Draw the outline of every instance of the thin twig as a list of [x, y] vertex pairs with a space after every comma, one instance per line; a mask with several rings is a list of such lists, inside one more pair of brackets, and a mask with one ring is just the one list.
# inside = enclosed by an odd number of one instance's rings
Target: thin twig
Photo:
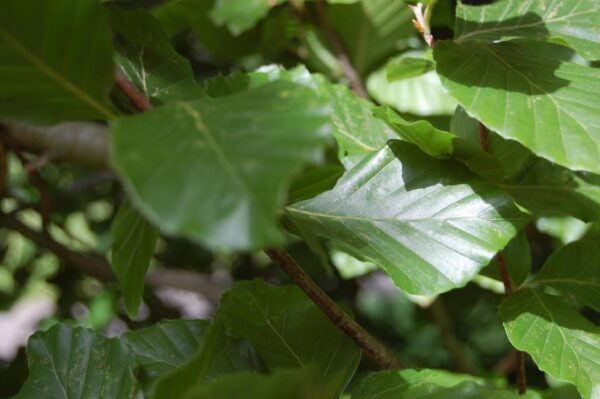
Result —
[[135, 107], [141, 112], [146, 112], [152, 110], [153, 106], [143, 93], [140, 92], [137, 88], [120, 70], [115, 70], [115, 82], [117, 86], [128, 98]]
[[479, 138], [481, 147], [484, 152], [489, 152], [489, 145], [488, 140], [487, 129], [483, 123], [479, 122]]
[[48, 234], [44, 234], [34, 230], [18, 220], [14, 215], [0, 215], [0, 225], [10, 229], [16, 231], [39, 246], [45, 248], [81, 272], [89, 275], [104, 281], [113, 281], [115, 277], [109, 264], [103, 259], [95, 255], [85, 255], [71, 250], [56, 241]]
[[265, 253], [289, 275], [292, 279], [305, 293], [327, 316], [335, 325], [343, 331], [359, 345], [364, 351], [369, 356], [383, 369], [396, 369], [404, 367], [403, 363], [386, 346], [371, 335], [365, 330], [322, 290], [285, 250], [271, 247], [265, 250]]
[[[515, 349], [514, 351], [515, 361], [517, 373], [517, 384], [519, 395], [523, 395], [527, 392], [525, 368], [524, 367], [524, 356], [523, 352]], [[507, 268], [505, 259], [502, 253], [499, 253], [496, 257], [500, 272], [501, 276], [505, 289], [505, 295], [508, 297], [513, 294], [514, 290], [512, 282]]]
[[340, 63], [343, 72], [346, 77], [351, 88], [358, 96], [369, 99], [369, 95], [360, 75], [353, 65], [339, 37], [334, 29], [330, 24], [327, 17], [326, 7], [323, 0], [317, 0], [316, 3], [318, 22], [325, 34]]

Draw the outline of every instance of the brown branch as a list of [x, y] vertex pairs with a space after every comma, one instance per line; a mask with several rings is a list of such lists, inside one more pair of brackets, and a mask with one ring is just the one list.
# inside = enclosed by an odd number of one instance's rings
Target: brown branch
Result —
[[[517, 375], [517, 384], [519, 395], [523, 395], [527, 392], [525, 368], [524, 365], [524, 353], [515, 349], [514, 352]], [[505, 290], [506, 298], [513, 294], [514, 290], [512, 281], [507, 268], [505, 259], [502, 253], [499, 253], [496, 257]]]
[[484, 152], [489, 152], [489, 145], [488, 140], [487, 129], [483, 123], [479, 122], [479, 138], [481, 147]]
[[115, 82], [117, 86], [128, 98], [135, 107], [141, 112], [145, 112], [149, 111], [153, 109], [152, 105], [145, 95], [141, 93], [133, 83], [118, 69], [115, 73]]
[[[116, 281], [116, 277], [108, 261], [101, 255], [97, 253], [84, 254], [73, 251], [56, 241], [51, 237], [34, 230], [20, 221], [12, 214], [0, 214], [0, 227], [4, 227], [17, 232], [40, 247], [44, 248], [78, 271], [96, 278], [104, 282]], [[230, 284], [225, 281], [220, 281], [186, 270], [168, 269], [149, 272], [145, 278], [145, 284], [149, 287], [155, 288], [160, 287], [171, 287], [199, 293], [211, 300], [216, 300], [220, 294], [229, 288]]]
[[3, 122], [1, 125], [4, 132], [17, 143], [22, 150], [42, 155], [51, 153], [57, 160], [70, 162], [88, 167], [104, 169], [108, 167], [109, 141], [108, 129], [105, 125], [86, 122], [68, 122], [50, 127], [42, 127], [13, 122]]
[[344, 48], [343, 44], [334, 29], [329, 23], [327, 16], [326, 7], [323, 0], [317, 0], [316, 3], [318, 22], [325, 34], [340, 63], [343, 72], [347, 79], [352, 90], [361, 97], [369, 99], [370, 97], [362, 80], [360, 75], [353, 65], [347, 53]]
[[104, 281], [111, 281], [116, 279], [109, 264], [102, 258], [96, 255], [86, 255], [70, 250], [50, 237], [50, 236], [34, 230], [18, 220], [14, 215], [0, 215], [0, 225], [10, 229], [16, 231], [39, 246], [47, 249], [79, 271]]
[[327, 316], [334, 324], [343, 331], [359, 345], [364, 351], [369, 356], [383, 369], [396, 369], [404, 367], [403, 363], [383, 344], [367, 332], [321, 289], [299, 265], [295, 261], [286, 251], [280, 248], [269, 248], [264, 251], [275, 263], [279, 265], [306, 294]]

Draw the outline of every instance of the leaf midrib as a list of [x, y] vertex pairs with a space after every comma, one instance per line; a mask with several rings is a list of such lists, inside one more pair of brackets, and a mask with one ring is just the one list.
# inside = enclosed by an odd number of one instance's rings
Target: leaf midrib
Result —
[[338, 220], [351, 220], [367, 222], [387, 222], [394, 221], [402, 223], [421, 222], [431, 220], [443, 221], [466, 220], [466, 219], [473, 220], [500, 221], [510, 221], [523, 220], [520, 218], [486, 218], [466, 216], [464, 217], [449, 217], [445, 218], [441, 217], [429, 217], [404, 219], [397, 217], [386, 217], [351, 216], [328, 214], [291, 207], [286, 207], [286, 210], [293, 212], [307, 215], [311, 217]]
[[[574, 17], [581, 15], [584, 15], [588, 13], [592, 13], [599, 10], [598, 8], [594, 9], [590, 9], [580, 12], [571, 14], [557, 18], [537, 21], [533, 23], [500, 27], [497, 25], [493, 28], [479, 30], [470, 32], [466, 34], [461, 36], [455, 40], [455, 43], [460, 44], [467, 40], [467, 39], [495, 32], [509, 31], [513, 30], [533, 27], [550, 23], [558, 22]], [[495, 21], [499, 23], [502, 21]]]
[[108, 119], [115, 119], [116, 115], [67, 79], [61, 75], [45, 63], [39, 58], [11, 36], [8, 32], [0, 28], [0, 38], [10, 47], [26, 59], [41, 72], [53, 80], [60, 86], [72, 94], [103, 115]]

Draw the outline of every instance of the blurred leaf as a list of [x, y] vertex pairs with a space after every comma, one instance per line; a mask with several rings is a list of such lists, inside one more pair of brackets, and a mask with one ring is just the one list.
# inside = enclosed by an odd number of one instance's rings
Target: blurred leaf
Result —
[[130, 11], [124, 11], [117, 8], [111, 8], [110, 12], [113, 29], [117, 36], [116, 41], [118, 53], [116, 59], [119, 66], [128, 78], [155, 104], [167, 103], [174, 101], [186, 101], [201, 98], [206, 96], [195, 81], [191, 67], [188, 61], [177, 53], [172, 47], [169, 39], [162, 29], [160, 22], [151, 14], [144, 10]]
[[456, 35], [456, 42], [465, 42], [473, 40], [484, 40], [492, 42], [520, 37], [524, 37], [541, 40], [549, 38], [557, 38], [562, 40], [589, 60], [596, 60], [600, 58], [600, 41], [598, 25], [600, 24], [600, 4], [595, 0], [570, 0], [547, 3], [543, 1], [536, 1], [524, 3], [520, 0], [501, 0], [485, 6], [472, 6], [458, 2], [457, 6]]
[[256, 87], [275, 81], [289, 81], [312, 88], [318, 95], [332, 107], [331, 118], [333, 132], [338, 144], [338, 153], [340, 160], [348, 155], [369, 153], [377, 150], [386, 143], [388, 139], [396, 137], [393, 131], [371, 114], [374, 104], [357, 96], [346, 87], [342, 85], [333, 84], [321, 75], [311, 73], [302, 65], [289, 71], [277, 66], [266, 66], [253, 73], [235, 73], [229, 76], [210, 79], [206, 84], [206, 89], [210, 96], [221, 96], [233, 94], [249, 88]]
[[396, 371], [387, 371], [370, 374], [364, 378], [352, 394], [351, 399], [411, 399], [415, 398], [424, 399], [443, 399], [447, 398], [458, 399], [515, 399], [520, 398], [517, 394], [507, 390], [502, 390], [485, 385], [483, 380], [469, 375], [454, 374], [444, 371], [425, 369], [419, 371], [411, 369]]
[[108, 399], [124, 397], [131, 398], [141, 397], [138, 384], [133, 373], [137, 357], [124, 343], [117, 339], [108, 339], [88, 329], [58, 324], [44, 332], [38, 332], [29, 339], [27, 350], [30, 368], [28, 379], [19, 393], [15, 398], [104, 398]]
[[[327, 141], [329, 111], [323, 101], [310, 90], [288, 82], [274, 82], [230, 96], [214, 99], [210, 98], [160, 107], [151, 112], [117, 121], [113, 126], [112, 164], [126, 181], [134, 201], [144, 214], [168, 233], [184, 235], [212, 246], [226, 246], [239, 249], [257, 249], [281, 240], [282, 236], [276, 223], [276, 208], [284, 203], [284, 189], [287, 181], [304, 163], [317, 162], [321, 157], [321, 148]], [[152, 140], [147, 139], [150, 131]]]
[[113, 223], [112, 229], [114, 238], [111, 257], [112, 267], [116, 275], [122, 290], [126, 309], [130, 317], [134, 318], [137, 314], [143, 298], [144, 286], [144, 278], [152, 258], [158, 237], [159, 231], [132, 207], [129, 201], [125, 201], [121, 207]]
[[277, 370], [273, 375], [264, 375], [253, 373], [242, 373], [223, 376], [213, 381], [201, 385], [184, 398], [202, 399], [213, 399], [217, 398], [238, 399], [328, 399], [333, 397], [322, 393], [323, 389], [309, 370], [299, 369], [289, 369], [287, 370]]
[[560, 299], [530, 288], [522, 288], [502, 303], [499, 310], [510, 342], [518, 349], [529, 353], [540, 369], [556, 379], [574, 383], [585, 399], [598, 398], [600, 375], [600, 333], [595, 325], [583, 317], [573, 308]]
[[221, 26], [226, 25], [232, 34], [237, 35], [248, 29], [253, 27], [259, 20], [266, 16], [270, 9], [279, 4], [283, 3], [288, 0], [216, 0], [214, 5], [210, 13], [211, 18], [217, 26]]
[[392, 59], [387, 65], [387, 79], [389, 82], [393, 82], [410, 78], [416, 77], [435, 70], [434, 62], [424, 58], [402, 57], [403, 56]]
[[389, 105], [401, 112], [423, 116], [436, 115], [448, 115], [453, 114], [456, 107], [456, 101], [444, 92], [437, 74], [432, 71], [414, 77], [397, 80], [390, 78], [390, 70], [394, 70], [398, 64], [417, 58], [425, 62], [424, 53], [419, 51], [412, 51], [391, 59], [388, 64], [370, 75], [367, 81], [367, 87], [370, 95], [379, 103]]
[[352, 64], [361, 74], [365, 74], [378, 67], [392, 55], [407, 46], [407, 39], [416, 34], [411, 21], [413, 15], [410, 9], [400, 1], [394, 0], [362, 0], [353, 4], [334, 4], [328, 7], [328, 19], [334, 30], [338, 33], [345, 49], [348, 53]]
[[334, 249], [331, 255], [331, 260], [334, 265], [340, 274], [341, 277], [345, 279], [353, 279], [369, 273], [378, 268], [376, 264], [369, 262], [363, 262], [348, 254], [342, 251]]
[[[189, 29], [193, 32], [194, 36], [198, 41], [201, 52], [209, 61], [230, 63], [239, 61], [241, 57], [251, 54], [259, 49], [260, 39], [257, 30], [249, 31], [237, 36], [232, 35], [226, 27], [216, 26], [210, 17], [209, 13], [214, 4], [214, 0], [168, 0], [161, 3], [152, 9], [152, 13], [160, 20], [167, 34], [171, 37]], [[208, 51], [208, 55], [203, 53]]]
[[589, 306], [600, 312], [600, 253], [598, 249], [598, 236], [592, 236], [566, 245], [550, 256], [539, 275], [532, 283], [544, 285], [552, 287], [575, 300], [578, 304]]
[[578, 219], [566, 216], [545, 216], [537, 219], [536, 224], [536, 228], [541, 232], [549, 235], [560, 240], [563, 245], [576, 241], [583, 237], [588, 229], [589, 225]]
[[361, 357], [361, 352], [354, 342], [332, 323], [318, 307], [296, 286], [274, 287], [260, 280], [256, 280], [249, 282], [239, 282], [223, 296], [217, 317], [222, 317], [228, 334], [232, 336], [246, 339], [252, 343], [271, 371], [282, 368], [305, 367], [311, 365], [316, 367], [321, 377], [338, 392], [343, 389], [353, 376]]
[[0, 117], [24, 120], [37, 123], [50, 124], [65, 120], [112, 119], [114, 114], [107, 102], [107, 95], [112, 83], [113, 74], [111, 33], [104, 8], [95, 0], [57, 0], [42, 2], [35, 0], [2, 0], [0, 18], [0, 97]]
[[286, 209], [290, 216], [317, 234], [328, 238], [341, 248], [360, 259], [371, 261], [385, 270], [399, 287], [410, 293], [431, 295], [465, 285], [483, 266], [487, 265], [498, 250], [502, 249], [526, 222], [528, 218], [518, 210], [506, 195], [468, 172], [463, 166], [456, 162], [436, 160], [428, 157], [411, 144], [394, 141], [380, 151], [366, 157], [344, 175], [334, 189], [310, 200], [294, 204]]

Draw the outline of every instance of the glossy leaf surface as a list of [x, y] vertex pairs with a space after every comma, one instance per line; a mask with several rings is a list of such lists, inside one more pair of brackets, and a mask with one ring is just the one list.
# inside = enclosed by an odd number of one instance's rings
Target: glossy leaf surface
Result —
[[392, 142], [383, 149], [367, 157], [352, 168], [340, 179], [334, 189], [309, 200], [292, 205], [286, 209], [293, 219], [318, 235], [328, 238], [360, 259], [371, 261], [385, 270], [400, 288], [413, 294], [436, 294], [464, 285], [503, 248], [524, 224], [527, 219], [514, 205], [507, 195], [476, 177], [457, 162], [431, 159], [410, 143]]

